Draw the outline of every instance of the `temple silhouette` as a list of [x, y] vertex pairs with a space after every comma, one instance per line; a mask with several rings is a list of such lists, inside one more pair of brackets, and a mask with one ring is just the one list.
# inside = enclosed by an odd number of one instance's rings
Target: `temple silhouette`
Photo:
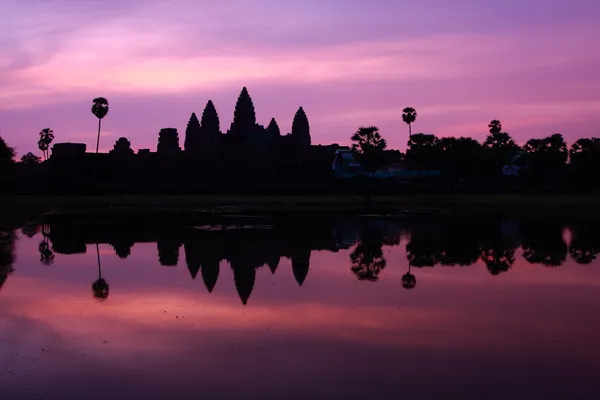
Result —
[[[190, 117], [184, 134], [184, 138], [180, 138], [180, 134], [176, 128], [166, 127], [160, 130], [157, 142], [156, 153], [165, 156], [174, 156], [182, 152], [192, 156], [208, 157], [233, 155], [238, 157], [245, 153], [259, 153], [272, 156], [283, 155], [287, 157], [291, 155], [298, 156], [304, 155], [311, 146], [310, 123], [304, 110], [301, 106], [295, 113], [290, 133], [282, 135], [276, 119], [272, 118], [266, 127], [257, 122], [253, 101], [245, 86], [239, 96], [235, 107], [233, 120], [229, 128], [223, 133], [218, 112], [212, 100], [208, 101], [199, 120], [195, 111]], [[56, 159], [65, 157], [84, 156], [86, 151], [86, 145], [79, 143], [56, 143], [52, 148], [52, 158]], [[113, 149], [108, 153], [115, 157], [124, 158], [136, 155], [132, 149], [128, 138], [122, 137], [115, 142]], [[146, 156], [152, 154], [151, 149], [139, 149], [137, 155]]]

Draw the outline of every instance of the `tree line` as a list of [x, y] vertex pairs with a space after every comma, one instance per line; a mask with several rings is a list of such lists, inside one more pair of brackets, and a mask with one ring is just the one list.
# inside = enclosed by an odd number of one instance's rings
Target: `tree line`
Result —
[[[216, 191], [228, 181], [230, 190], [248, 185], [248, 190], [261, 186], [285, 193], [284, 187], [304, 187], [306, 191], [326, 191], [332, 188], [343, 191], [361, 190], [366, 187], [383, 193], [397, 191], [398, 187], [392, 182], [343, 184], [332, 180], [332, 160], [339, 145], [311, 145], [309, 121], [302, 107], [296, 112], [290, 134], [282, 135], [275, 119], [271, 119], [267, 127], [257, 124], [253, 103], [247, 90], [243, 88], [235, 107], [233, 122], [225, 134], [221, 132], [218, 113], [213, 103], [209, 100], [200, 119], [193, 113], [188, 121], [182, 152], [179, 146], [178, 131], [172, 128], [161, 129], [158, 138], [157, 153], [161, 158], [141, 153], [135, 157], [130, 141], [124, 137], [117, 140], [109, 158], [79, 159], [39, 169], [40, 161], [48, 161], [48, 150], [56, 135], [50, 127], [40, 130], [38, 145], [43, 158], [30, 153], [23, 155], [19, 164], [22, 168], [13, 176], [14, 187], [22, 187], [20, 181], [33, 179], [43, 183], [40, 190], [45, 191], [64, 186], [66, 181], [77, 182], [85, 190], [86, 182], [93, 181], [95, 186], [109, 192], [122, 190], [143, 191], [138, 182], [157, 191], [166, 190], [165, 185], [174, 190], [204, 187]], [[376, 126], [361, 126], [351, 137], [353, 153], [369, 173], [393, 163], [414, 171], [433, 170], [442, 172], [442, 178], [425, 182], [412, 182], [402, 188], [418, 191], [453, 191], [458, 190], [491, 191], [546, 189], [557, 190], [597, 190], [600, 186], [600, 138], [580, 138], [568, 146], [561, 134], [556, 133], [543, 138], [531, 139], [521, 146], [503, 129], [500, 120], [492, 120], [488, 126], [489, 134], [483, 142], [467, 137], [438, 137], [432, 134], [412, 133], [412, 127], [417, 119], [417, 110], [407, 106], [402, 113], [402, 119], [408, 126], [408, 140], [406, 153], [387, 149], [387, 143]], [[102, 121], [109, 111], [108, 99], [100, 97], [93, 100], [91, 110], [98, 121], [96, 148], [98, 154]], [[15, 152], [0, 136], [0, 168], [6, 173], [14, 163]], [[76, 190], [74, 184], [67, 190]]]
[[[508, 133], [503, 131], [501, 120], [492, 120], [488, 126], [489, 133], [483, 143], [468, 137], [438, 137], [432, 134], [410, 133], [406, 153], [402, 155], [403, 164], [407, 169], [420, 170], [441, 170], [451, 182], [475, 186], [488, 186], [498, 184], [508, 176], [515, 176], [512, 182], [532, 186], [556, 186], [569, 180], [581, 188], [597, 187], [600, 183], [600, 138], [579, 138], [569, 147], [560, 133], [555, 133], [543, 138], [530, 139], [520, 147]], [[351, 137], [353, 150], [366, 169], [371, 172], [385, 166], [387, 143], [375, 125], [359, 128]], [[402, 118], [409, 126], [416, 120], [416, 111], [412, 108], [406, 108]]]

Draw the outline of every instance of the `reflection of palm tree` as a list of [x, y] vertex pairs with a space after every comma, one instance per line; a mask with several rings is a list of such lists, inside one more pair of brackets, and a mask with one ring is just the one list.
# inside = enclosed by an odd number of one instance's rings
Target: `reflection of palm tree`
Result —
[[98, 271], [99, 277], [92, 285], [92, 289], [93, 295], [97, 300], [103, 301], [107, 299], [109, 295], [109, 286], [107, 282], [102, 278], [101, 271], [101, 265], [100, 261], [99, 248], [97, 242], [96, 244], [97, 259], [98, 265]]
[[38, 250], [40, 254], [40, 262], [44, 265], [48, 266], [54, 263], [54, 254], [49, 241], [49, 236], [47, 230], [47, 226], [43, 225], [41, 230], [43, 238], [39, 245]]
[[409, 269], [407, 273], [402, 276], [402, 286], [406, 289], [412, 289], [416, 286], [417, 280], [416, 282], [416, 277], [412, 274], [411, 273], [411, 265], [409, 261]]

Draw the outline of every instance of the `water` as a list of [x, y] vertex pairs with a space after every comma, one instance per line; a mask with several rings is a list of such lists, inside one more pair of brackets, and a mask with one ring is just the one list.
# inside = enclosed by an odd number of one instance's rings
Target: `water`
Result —
[[600, 357], [600, 259], [600, 229], [589, 218], [526, 218], [490, 216], [407, 215], [395, 217], [303, 217], [277, 220], [258, 218], [211, 220], [149, 216], [72, 220], [60, 218], [0, 234], [0, 399], [261, 398], [566, 398], [598, 398]]

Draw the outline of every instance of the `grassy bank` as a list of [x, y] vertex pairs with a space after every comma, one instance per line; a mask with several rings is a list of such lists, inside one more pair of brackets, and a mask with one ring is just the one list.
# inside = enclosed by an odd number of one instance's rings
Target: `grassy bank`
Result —
[[78, 196], [0, 196], [1, 217], [14, 219], [31, 218], [50, 211], [89, 212], [101, 209], [109, 209], [125, 212], [139, 210], [190, 211], [194, 210], [219, 213], [240, 212], [257, 213], [280, 212], [338, 211], [357, 212], [391, 212], [409, 209], [431, 208], [473, 211], [507, 211], [518, 210], [528, 212], [580, 212], [600, 215], [600, 196], [572, 195], [417, 195], [373, 196], [368, 203], [365, 196], [183, 196], [172, 195]]

